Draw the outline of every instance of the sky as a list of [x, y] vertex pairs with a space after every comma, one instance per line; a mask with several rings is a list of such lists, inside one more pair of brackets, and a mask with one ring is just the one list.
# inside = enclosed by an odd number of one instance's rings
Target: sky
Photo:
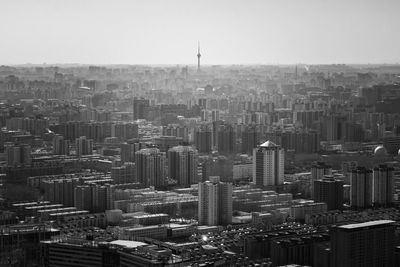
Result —
[[0, 65], [11, 64], [54, 64], [71, 63], [96, 64], [196, 64], [197, 45], [200, 41], [202, 64], [210, 65], [219, 64], [299, 64], [400, 63], [400, 0], [195, 0], [14, 0], [0, 0]]

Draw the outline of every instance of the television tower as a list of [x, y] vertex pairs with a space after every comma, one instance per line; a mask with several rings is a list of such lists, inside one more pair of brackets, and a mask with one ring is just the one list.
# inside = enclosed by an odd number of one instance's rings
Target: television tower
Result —
[[200, 45], [198, 42], [198, 52], [197, 56], [198, 60], [198, 65], [197, 72], [200, 72], [200, 60], [201, 56], [200, 51]]

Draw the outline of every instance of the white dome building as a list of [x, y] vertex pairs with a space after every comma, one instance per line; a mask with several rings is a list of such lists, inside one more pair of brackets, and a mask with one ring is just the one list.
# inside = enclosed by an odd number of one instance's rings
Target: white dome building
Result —
[[385, 147], [384, 149], [384, 146], [380, 145], [376, 147], [374, 151], [374, 156], [377, 157], [385, 156], [387, 155], [387, 151]]

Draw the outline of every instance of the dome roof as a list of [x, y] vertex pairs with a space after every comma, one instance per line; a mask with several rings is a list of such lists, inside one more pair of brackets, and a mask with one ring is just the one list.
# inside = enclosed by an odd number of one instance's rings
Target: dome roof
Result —
[[374, 155], [377, 156], [383, 156], [387, 154], [387, 152], [385, 148], [381, 145], [380, 145], [376, 147], [374, 151]]
[[398, 155], [400, 156], [400, 148], [398, 151]]
[[261, 147], [277, 147], [277, 145], [273, 142], [269, 140], [264, 143], [259, 146]]

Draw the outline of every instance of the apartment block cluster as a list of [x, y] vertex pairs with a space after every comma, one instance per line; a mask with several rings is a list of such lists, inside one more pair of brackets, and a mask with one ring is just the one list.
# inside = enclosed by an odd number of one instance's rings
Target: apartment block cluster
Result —
[[400, 200], [400, 143], [399, 76], [387, 67], [375, 69], [342, 65], [322, 66], [208, 66], [200, 68], [200, 63], [196, 72], [190, 67], [150, 66], [0, 67], [0, 265], [19, 266], [310, 266], [396, 266], [400, 264], [399, 208]]

